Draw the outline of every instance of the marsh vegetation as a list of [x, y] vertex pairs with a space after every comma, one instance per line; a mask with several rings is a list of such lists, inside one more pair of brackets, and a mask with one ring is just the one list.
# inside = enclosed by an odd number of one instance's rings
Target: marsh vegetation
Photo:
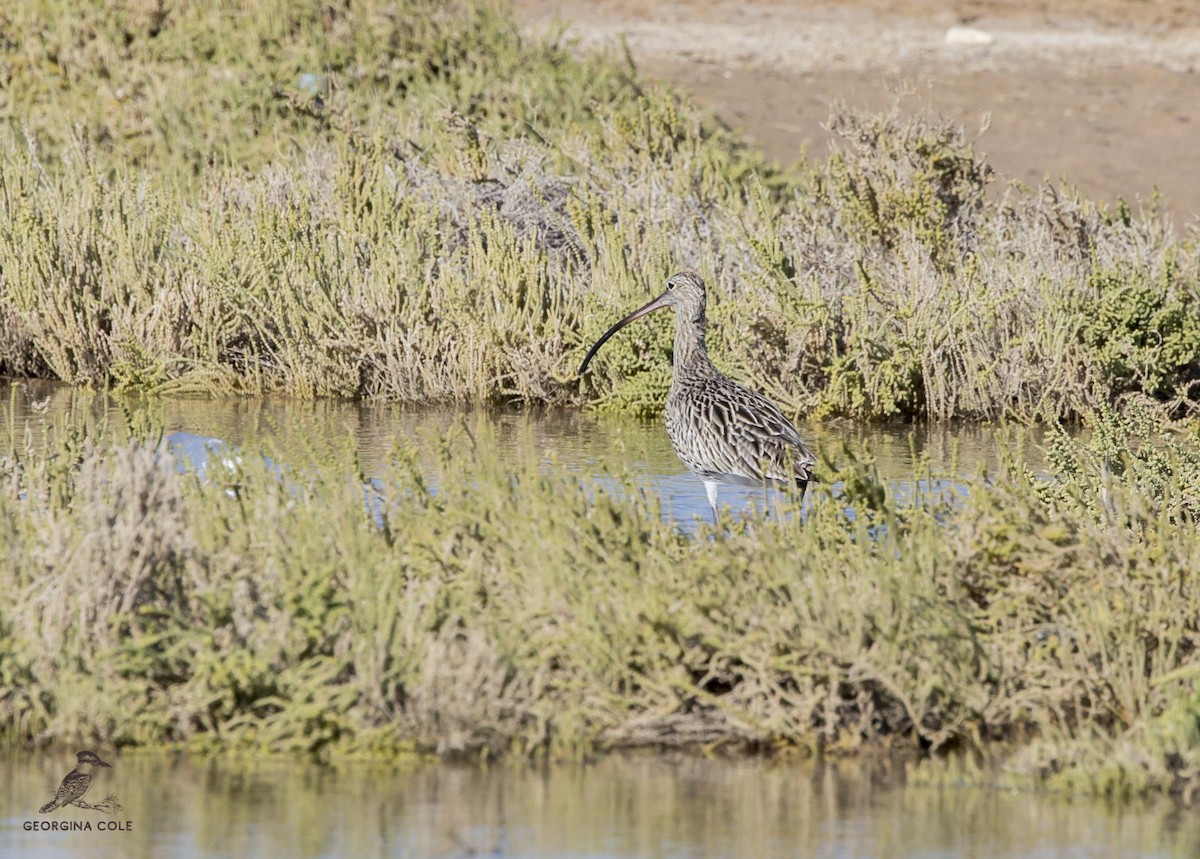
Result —
[[584, 403], [643, 414], [662, 408], [670, 337], [665, 322], [617, 340], [582, 389], [571, 371], [617, 308], [638, 306], [681, 266], [697, 266], [713, 289], [710, 346], [718, 362], [795, 414], [863, 418], [1076, 419], [1124, 394], [1146, 398], [1175, 414], [1188, 412], [1200, 367], [1197, 253], [1153, 216], [1089, 202], [1050, 186], [985, 193], [996, 180], [963, 131], [935, 119], [836, 113], [830, 121], [842, 142], [836, 154], [782, 171], [770, 167], [672, 91], [646, 89], [615, 58], [573, 59], [559, 44], [522, 37], [502, 8], [473, 3], [236, 4], [129, 5], [121, 14], [29, 0], [0, 19], [7, 55], [0, 188], [0, 372], [163, 392], [275, 392], [402, 401]]
[[583, 757], [608, 748], [689, 746], [836, 754], [881, 749], [1005, 759], [1008, 779], [1118, 795], [1161, 790], [1191, 797], [1200, 769], [1198, 462], [1193, 442], [1159, 434], [1165, 419], [1190, 416], [1200, 367], [1197, 250], [1153, 216], [1089, 202], [1053, 187], [989, 189], [996, 179], [962, 132], [935, 119], [835, 113], [840, 151], [785, 170], [769, 167], [675, 92], [647, 90], [616, 58], [574, 59], [555, 42], [524, 39], [503, 9], [476, 3], [232, 4], [126, 4], [116, 15], [82, 4], [27, 0], [0, 15], [5, 145], [0, 153], [0, 372], [162, 394], [229, 392], [380, 400], [592, 405], [642, 416], [661, 408], [669, 376], [669, 327], [646, 325], [612, 340], [584, 387], [572, 375], [589, 342], [681, 265], [696, 265], [711, 285], [709, 346], [717, 363], [794, 413], [814, 418], [1087, 420], [1096, 430], [1087, 444], [1063, 436], [1049, 446], [1049, 480], [1010, 460], [956, 494], [896, 500], [854, 451], [829, 453], [807, 520], [740, 520], [693, 540], [664, 521], [654, 493], [611, 494], [555, 467], [502, 468], [482, 426], [444, 440], [432, 475], [399, 447], [381, 477], [382, 507], [363, 505], [365, 476], [350, 451], [317, 449], [283, 482], [250, 449], [226, 486], [179, 473], [145, 425], [120, 441], [65, 424], [44, 446], [11, 437], [0, 454], [0, 726], [10, 742], [75, 742], [312, 754]]

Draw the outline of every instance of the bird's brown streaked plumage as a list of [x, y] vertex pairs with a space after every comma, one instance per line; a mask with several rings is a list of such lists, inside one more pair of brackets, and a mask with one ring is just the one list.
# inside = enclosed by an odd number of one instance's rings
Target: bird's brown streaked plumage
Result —
[[706, 351], [706, 298], [703, 280], [694, 272], [681, 272], [668, 279], [666, 289], [659, 297], [613, 325], [593, 346], [578, 369], [581, 376], [600, 347], [621, 327], [658, 309], [672, 308], [677, 312], [673, 359], [674, 371], [665, 409], [666, 429], [674, 451], [689, 469], [703, 480], [715, 520], [717, 518], [717, 484], [796, 486], [802, 494], [816, 464], [816, 457], [804, 443], [793, 425], [771, 401], [758, 393], [729, 379], [712, 364]]
[[90, 789], [94, 776], [94, 766], [111, 767], [111, 765], [101, 760], [93, 751], [79, 751], [77, 755], [77, 765], [62, 781], [53, 800], [41, 807], [40, 813], [49, 813], [56, 809], [79, 801]]

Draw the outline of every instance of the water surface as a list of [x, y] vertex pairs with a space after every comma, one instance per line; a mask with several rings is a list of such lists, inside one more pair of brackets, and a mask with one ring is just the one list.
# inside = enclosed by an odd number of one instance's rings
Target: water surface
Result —
[[[521, 857], [525, 859], [588, 859], [727, 857], [841, 859], [900, 857], [1039, 859], [1051, 857], [1192, 857], [1200, 853], [1200, 819], [1166, 801], [1114, 810], [1099, 802], [984, 789], [905, 787], [895, 766], [824, 765], [650, 755], [608, 757], [591, 766], [430, 766], [416, 770], [360, 765], [332, 768], [281, 760], [211, 762], [133, 754], [112, 756], [112, 770], [103, 770], [104, 791], [114, 793], [124, 810], [112, 817], [71, 807], [44, 816], [37, 813], [74, 761], [71, 753], [10, 754], [0, 776], [0, 850], [5, 856], [53, 859], [81, 856], [211, 858], [220, 857]], [[25, 830], [26, 822], [49, 819], [98, 822], [102, 819], [131, 824], [129, 831], [55, 832]]]
[[[659, 492], [676, 521], [687, 522], [710, 516], [702, 483], [688, 473], [672, 452], [661, 421], [643, 421], [570, 410], [508, 410], [466, 411], [450, 408], [431, 409], [344, 402], [252, 398], [124, 400], [62, 385], [40, 382], [0, 383], [0, 400], [9, 404], [0, 414], [0, 434], [7, 432], [36, 439], [57, 423], [82, 419], [123, 424], [119, 404], [151, 414], [167, 434], [178, 434], [187, 444], [211, 437], [235, 446], [268, 444], [284, 462], [300, 463], [321, 447], [351, 447], [358, 453], [368, 477], [377, 477], [400, 444], [432, 452], [439, 437], [488, 424], [500, 454], [515, 460], [535, 450], [537, 457], [603, 482], [612, 475], [633, 474], [637, 485]], [[924, 460], [933, 474], [955, 478], [995, 470], [1005, 447], [1038, 470], [1043, 466], [1031, 432], [1021, 444], [1015, 432], [974, 425], [865, 427], [843, 422], [798, 425], [804, 439], [819, 453], [838, 461], [844, 445], [875, 460], [879, 475], [903, 494]], [[721, 486], [720, 501], [737, 510], [764, 503], [761, 489]]]

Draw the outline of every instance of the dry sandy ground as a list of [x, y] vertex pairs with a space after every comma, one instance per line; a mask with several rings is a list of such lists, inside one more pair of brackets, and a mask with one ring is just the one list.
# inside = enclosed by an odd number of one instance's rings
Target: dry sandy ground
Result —
[[[988, 117], [991, 123], [975, 145], [1003, 177], [1031, 182], [1065, 177], [1093, 198], [1146, 205], [1156, 187], [1177, 228], [1200, 229], [1200, 0], [747, 0], [515, 0], [527, 26], [537, 31], [562, 20], [582, 49], [618, 45], [623, 36], [635, 63], [647, 78], [676, 84], [782, 163], [792, 161], [804, 146], [813, 156], [825, 153], [830, 135], [823, 129], [832, 101], [842, 97], [850, 106], [884, 110], [898, 102], [903, 113], [928, 107], [962, 125], [974, 138]], [[949, 36], [950, 29], [967, 27], [977, 33]]]

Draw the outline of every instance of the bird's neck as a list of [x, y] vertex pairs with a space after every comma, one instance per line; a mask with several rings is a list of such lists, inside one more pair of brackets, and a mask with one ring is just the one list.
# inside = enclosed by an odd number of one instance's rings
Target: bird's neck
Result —
[[676, 312], [676, 330], [674, 343], [673, 362], [677, 371], [685, 371], [690, 370], [703, 372], [711, 367], [706, 348], [706, 318], [704, 309], [700, 308], [697, 312]]
[[91, 774], [94, 766], [89, 762], [79, 762], [76, 767], [76, 771], [83, 775]]

